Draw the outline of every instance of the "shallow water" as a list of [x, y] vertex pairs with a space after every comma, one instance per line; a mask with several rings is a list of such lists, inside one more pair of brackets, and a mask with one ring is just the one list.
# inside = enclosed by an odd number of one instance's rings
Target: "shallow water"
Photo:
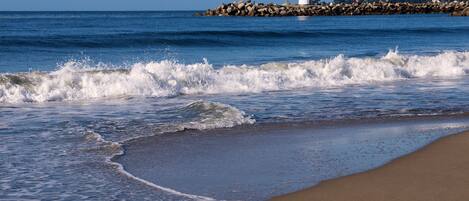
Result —
[[128, 171], [138, 177], [182, 192], [206, 196], [222, 200], [266, 200], [276, 195], [280, 195], [304, 189], [325, 180], [369, 170], [415, 150], [443, 136], [465, 130], [469, 125], [469, 120], [465, 117], [456, 118], [440, 117], [441, 118], [374, 121], [340, 122], [322, 125], [309, 125], [301, 124], [290, 126], [272, 124], [264, 127], [229, 129], [206, 131], [189, 131], [184, 133], [148, 138], [125, 143], [126, 154], [116, 159]]
[[[295, 122], [301, 124], [348, 119], [363, 119], [429, 116], [449, 116], [466, 114], [469, 109], [469, 52], [468, 21], [464, 18], [453, 18], [443, 15], [283, 18], [220, 18], [192, 17], [192, 12], [0, 12], [0, 199], [41, 199], [68, 200], [72, 199], [105, 200], [125, 199], [132, 200], [166, 200], [195, 199], [189, 195], [182, 195], [143, 183], [120, 171], [120, 164], [110, 163], [109, 158], [122, 153], [121, 144], [147, 136], [173, 135], [179, 131], [191, 129], [206, 130], [229, 127]], [[414, 146], [404, 146], [388, 158], [411, 150]]]

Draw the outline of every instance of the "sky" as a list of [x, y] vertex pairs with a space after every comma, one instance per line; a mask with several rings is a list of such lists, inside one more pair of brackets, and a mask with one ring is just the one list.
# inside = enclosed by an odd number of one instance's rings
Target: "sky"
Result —
[[[0, 0], [0, 11], [103, 11], [126, 10], [204, 10], [215, 7], [223, 2], [234, 2], [231, 0]], [[275, 3], [285, 2], [282, 0], [258, 0], [255, 2], [277, 2]], [[295, 1], [289, 0], [293, 3]]]

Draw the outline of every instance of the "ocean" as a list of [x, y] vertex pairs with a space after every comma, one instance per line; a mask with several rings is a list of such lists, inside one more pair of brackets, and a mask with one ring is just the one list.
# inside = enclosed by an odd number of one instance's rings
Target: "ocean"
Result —
[[[136, 176], [126, 171], [124, 166], [112, 159], [125, 154], [125, 146], [151, 137], [183, 136], [183, 142], [189, 145], [193, 137], [199, 135], [203, 138], [219, 130], [250, 130], [260, 127], [280, 127], [328, 124], [352, 121], [411, 119], [441, 117], [445, 118], [464, 117], [469, 111], [469, 23], [467, 19], [440, 14], [426, 15], [303, 17], [254, 18], [250, 17], [194, 17], [192, 11], [169, 12], [0, 12], [0, 199], [79, 200], [151, 200], [248, 199], [243, 192], [225, 197], [223, 192], [232, 190], [229, 186], [198, 192], [178, 191], [177, 187], [191, 184], [182, 180], [166, 186]], [[371, 163], [346, 172], [352, 173], [376, 166], [449, 133], [465, 129], [467, 121], [457, 123], [443, 122], [429, 137], [409, 137], [410, 142], [400, 151], [394, 151]], [[279, 192], [260, 188], [253, 200], [264, 199]], [[163, 157], [167, 153], [177, 153], [178, 146], [168, 146], [153, 155]], [[324, 179], [340, 176], [343, 172], [312, 179], [313, 183]], [[298, 189], [312, 184], [309, 180], [288, 190]], [[224, 138], [219, 141], [229, 145], [230, 141]], [[257, 189], [255, 181], [249, 189]], [[200, 185], [211, 186], [207, 181]]]

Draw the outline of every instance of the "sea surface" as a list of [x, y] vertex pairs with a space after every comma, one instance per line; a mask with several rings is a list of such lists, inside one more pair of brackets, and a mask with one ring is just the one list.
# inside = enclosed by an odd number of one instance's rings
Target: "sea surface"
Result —
[[[125, 171], [122, 165], [111, 160], [115, 156], [124, 154], [123, 144], [150, 136], [180, 135], [181, 131], [221, 129], [281, 124], [317, 124], [352, 120], [385, 119], [464, 116], [469, 110], [469, 19], [461, 17], [451, 17], [443, 14], [424, 15], [254, 18], [248, 17], [194, 17], [192, 12], [0, 12], [0, 199], [79, 200], [181, 200], [208, 199], [207, 195], [198, 195], [193, 192], [183, 192], [138, 178]], [[435, 139], [440, 134], [409, 145], [403, 150], [412, 150]], [[448, 129], [460, 130], [466, 125], [462, 123]]]

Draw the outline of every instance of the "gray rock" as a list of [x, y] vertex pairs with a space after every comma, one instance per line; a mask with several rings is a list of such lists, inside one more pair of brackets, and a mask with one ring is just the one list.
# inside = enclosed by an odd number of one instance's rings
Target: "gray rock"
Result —
[[244, 9], [245, 5], [244, 3], [239, 3], [237, 6], [237, 8], [241, 10], [242, 9]]
[[464, 10], [460, 11], [456, 11], [452, 13], [452, 16], [469, 16], [469, 7], [465, 8]]

